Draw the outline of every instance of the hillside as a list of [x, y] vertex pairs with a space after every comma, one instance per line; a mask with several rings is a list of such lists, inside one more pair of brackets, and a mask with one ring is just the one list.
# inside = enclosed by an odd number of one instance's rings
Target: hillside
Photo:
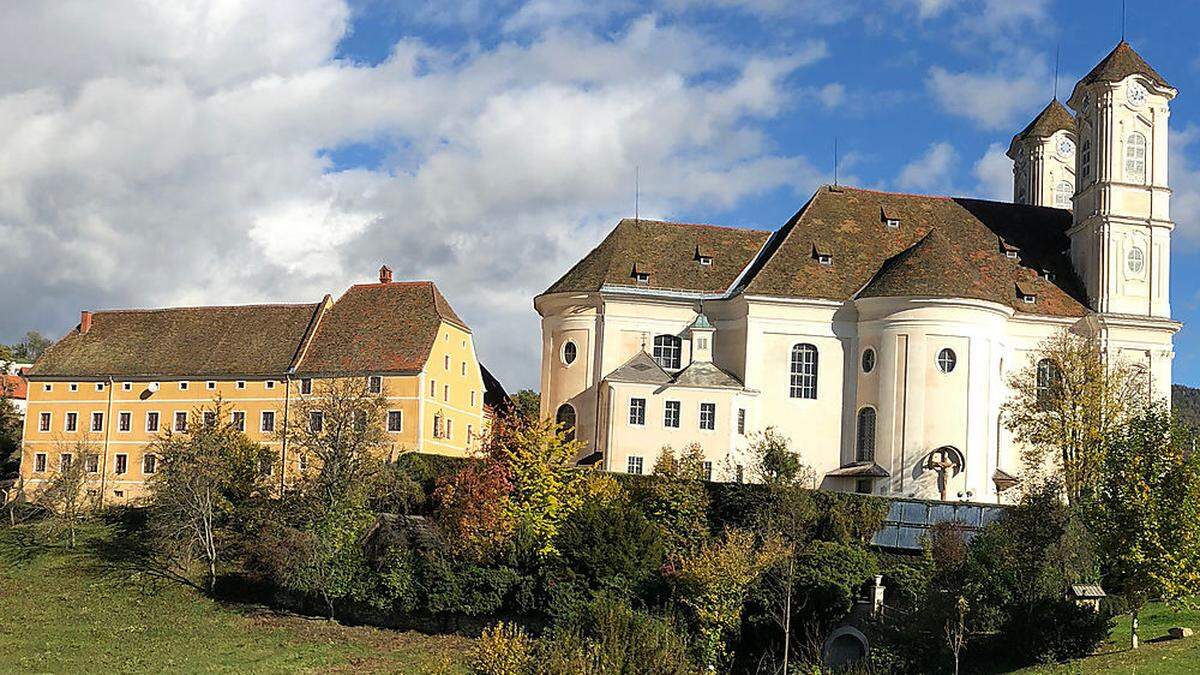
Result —
[[1179, 419], [1195, 429], [1200, 429], [1200, 389], [1176, 384], [1172, 386], [1172, 410]]

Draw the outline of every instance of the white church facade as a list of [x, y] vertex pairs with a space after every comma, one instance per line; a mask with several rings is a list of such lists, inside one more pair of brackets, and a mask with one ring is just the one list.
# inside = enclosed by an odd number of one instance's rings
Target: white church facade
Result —
[[825, 185], [779, 231], [767, 231], [632, 219], [622, 220], [602, 242], [533, 302], [542, 319], [542, 414], [571, 425], [587, 447], [581, 460], [611, 471], [650, 473], [661, 448], [700, 444], [716, 479], [733, 480], [753, 434], [771, 426], [788, 438], [823, 488], [899, 496], [1005, 502], [1021, 468], [1018, 449], [1001, 421], [1000, 408], [1010, 395], [1007, 377], [1028, 365], [1040, 344], [1059, 330], [1099, 336], [1108, 355], [1139, 362], [1150, 372], [1151, 397], [1169, 398], [1173, 336], [1182, 325], [1171, 319], [1168, 290], [1171, 224], [1167, 170], [1169, 104], [1177, 92], [1124, 41], [1076, 85], [1065, 107], [1055, 100], [1011, 142], [1015, 203], [892, 193]]

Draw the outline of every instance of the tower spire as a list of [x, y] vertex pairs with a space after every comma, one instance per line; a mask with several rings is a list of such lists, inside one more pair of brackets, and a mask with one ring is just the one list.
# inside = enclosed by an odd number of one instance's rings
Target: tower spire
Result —
[[1054, 74], [1054, 80], [1053, 99], [1058, 100], [1057, 94], [1058, 90], [1059, 77], [1060, 59], [1061, 45], [1056, 45], [1056, 56]]

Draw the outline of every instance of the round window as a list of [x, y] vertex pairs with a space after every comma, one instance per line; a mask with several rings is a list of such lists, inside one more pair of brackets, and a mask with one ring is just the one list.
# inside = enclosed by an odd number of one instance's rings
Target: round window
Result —
[[876, 354], [874, 350], [868, 347], [862, 354], [861, 363], [862, 371], [865, 373], [871, 373], [875, 367], [876, 361]]
[[953, 371], [956, 365], [957, 360], [955, 352], [948, 348], [944, 348], [938, 353], [937, 360], [937, 365], [939, 370], [943, 373], [949, 373]]
[[577, 359], [577, 345], [572, 341], [568, 341], [563, 345], [562, 352], [562, 360], [565, 365], [570, 365]]
[[1130, 273], [1136, 274], [1140, 274], [1144, 268], [1145, 261], [1144, 254], [1141, 248], [1135, 246], [1130, 249], [1127, 255], [1127, 268]]

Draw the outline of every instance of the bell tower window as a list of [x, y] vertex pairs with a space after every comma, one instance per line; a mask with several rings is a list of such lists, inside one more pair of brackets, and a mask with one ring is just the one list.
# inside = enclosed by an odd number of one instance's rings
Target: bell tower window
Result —
[[1080, 178], [1089, 178], [1091, 175], [1091, 144], [1090, 140], [1085, 139], [1082, 146], [1080, 154]]
[[1128, 136], [1125, 147], [1125, 165], [1126, 181], [1133, 183], [1144, 184], [1146, 180], [1146, 138], [1141, 132], [1134, 132]]
[[1060, 181], [1055, 188], [1054, 199], [1054, 207], [1062, 209], [1070, 209], [1072, 206], [1072, 199], [1074, 187], [1070, 181]]

